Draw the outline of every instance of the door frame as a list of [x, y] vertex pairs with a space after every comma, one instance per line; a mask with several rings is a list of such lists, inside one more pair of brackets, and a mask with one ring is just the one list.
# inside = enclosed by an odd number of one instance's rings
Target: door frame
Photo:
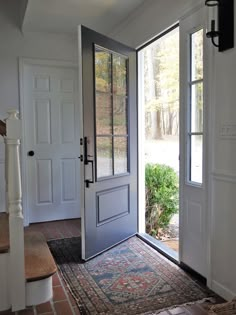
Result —
[[[39, 66], [58, 67], [73, 68], [77, 70], [78, 66], [75, 62], [70, 61], [56, 60], [42, 59], [38, 59], [19, 57], [18, 61], [19, 77], [19, 110], [21, 122], [21, 131], [22, 135], [21, 140], [21, 150], [20, 154], [21, 162], [22, 184], [22, 202], [24, 221], [24, 226], [29, 226], [29, 221], [30, 215], [28, 205], [28, 200], [27, 196], [28, 192], [27, 181], [27, 160], [26, 145], [25, 141], [26, 137], [26, 129], [24, 117], [25, 106], [24, 97], [24, 69], [26, 65]], [[78, 104], [79, 99], [76, 103]]]
[[[84, 140], [84, 121], [83, 116], [84, 118], [83, 105], [83, 87], [82, 80], [83, 76], [82, 61], [82, 36], [81, 31], [82, 25], [79, 25], [77, 31], [78, 39], [78, 99], [80, 115], [80, 139]], [[82, 224], [82, 219], [84, 222], [85, 218], [85, 184], [84, 179], [85, 171], [84, 166], [85, 165], [80, 163], [81, 167], [80, 168], [80, 202], [81, 224], [81, 236], [86, 234], [85, 233], [84, 228], [84, 224]], [[85, 255], [85, 251], [83, 250], [85, 247], [85, 241], [84, 237], [81, 237], [81, 255]], [[80, 148], [80, 156], [84, 155], [82, 141]]]
[[[147, 238], [142, 234], [145, 234], [145, 194], [144, 196], [145, 188], [145, 183], [144, 152], [145, 130], [145, 123], [144, 106], [141, 106], [143, 95], [142, 86], [143, 88], [142, 75], [141, 70], [139, 66], [141, 62], [141, 57], [139, 54], [140, 51], [154, 42], [160, 39], [172, 31], [179, 27], [179, 22], [176, 22], [153, 38], [152, 38], [144, 44], [140, 46], [137, 50], [138, 58], [137, 56], [138, 79], [138, 104], [139, 102], [138, 111], [138, 209], [138, 231], [141, 235], [141, 238], [153, 246], [164, 255], [168, 257], [171, 260], [177, 263], [181, 263], [181, 251], [182, 253], [181, 244], [181, 238], [179, 235], [179, 251], [176, 257], [173, 252], [173, 257], [169, 255], [169, 253], [163, 248], [156, 243], [160, 241], [151, 240], [151, 236]], [[179, 191], [179, 219], [181, 216], [181, 201], [180, 188]], [[181, 102], [179, 98], [179, 121], [181, 118]], [[179, 131], [179, 155], [180, 153], [181, 129]], [[179, 176], [179, 187], [181, 184], [181, 176]], [[179, 231], [181, 228], [181, 220], [179, 220]], [[179, 170], [181, 164], [179, 160]], [[180, 120], [179, 122], [179, 129], [180, 127]], [[180, 68], [179, 73], [180, 75]]]
[[[202, 220], [204, 223], [202, 235], [206, 242], [203, 244], [204, 254], [206, 256], [205, 263], [204, 276], [207, 281], [207, 285], [211, 288], [211, 259], [210, 255], [211, 249], [211, 232], [212, 228], [211, 217], [211, 202], [210, 198], [211, 188], [210, 176], [211, 178], [210, 166], [212, 163], [212, 145], [211, 140], [213, 132], [212, 125], [212, 100], [211, 102], [212, 92], [210, 87], [212, 80], [212, 73], [214, 73], [213, 59], [213, 47], [210, 48], [210, 41], [208, 41], [205, 35], [205, 25], [202, 17], [204, 12], [204, 5], [199, 5], [186, 14], [180, 19], [180, 23], [186, 19], [192, 18], [192, 25], [187, 29], [183, 35], [188, 36], [198, 30], [203, 28], [203, 107], [203, 152], [202, 156], [203, 162], [203, 177], [202, 184], [198, 186], [203, 189], [202, 195], [204, 211]], [[185, 128], [189, 122], [189, 102], [190, 97], [187, 84], [188, 80], [188, 72], [191, 66], [190, 61], [190, 46], [186, 47], [189, 43], [189, 38], [180, 49], [180, 61], [181, 65], [180, 80], [180, 100], [181, 104], [180, 121], [181, 134], [180, 153], [182, 157], [180, 160], [181, 167], [184, 172], [181, 173], [180, 188], [181, 199], [180, 207], [184, 209], [184, 185], [191, 187], [197, 187], [198, 185], [191, 182], [187, 179], [189, 163], [188, 158], [190, 153], [187, 141], [187, 137]], [[184, 224], [183, 219], [183, 210], [180, 219], [180, 225], [182, 228], [180, 231], [180, 237], [183, 243], [184, 236], [183, 229]], [[183, 247], [181, 247], [180, 258], [181, 262], [183, 259]], [[183, 55], [187, 56], [188, 59], [183, 62]]]

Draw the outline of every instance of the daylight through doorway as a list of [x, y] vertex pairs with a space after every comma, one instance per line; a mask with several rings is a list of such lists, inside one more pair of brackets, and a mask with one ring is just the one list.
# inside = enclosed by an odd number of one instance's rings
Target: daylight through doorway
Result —
[[142, 138], [141, 149], [143, 157], [142, 162], [142, 167], [144, 171], [143, 181], [146, 181], [140, 194], [146, 194], [143, 198], [145, 206], [145, 213], [141, 214], [145, 216], [143, 232], [149, 237], [153, 238], [155, 244], [168, 254], [177, 257], [179, 249], [179, 27], [175, 27], [160, 37], [149, 44], [139, 51], [139, 90], [140, 88], [139, 97], [142, 117]]

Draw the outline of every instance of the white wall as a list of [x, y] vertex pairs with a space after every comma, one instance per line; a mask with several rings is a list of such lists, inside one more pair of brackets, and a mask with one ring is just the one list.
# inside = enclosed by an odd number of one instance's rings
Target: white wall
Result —
[[[226, 139], [220, 136], [221, 127], [230, 124], [236, 126], [236, 47], [223, 53], [220, 53], [215, 50], [214, 64], [215, 74], [213, 90], [214, 91], [213, 110], [215, 110], [214, 117], [214, 126], [213, 148], [212, 169], [214, 176], [212, 176], [212, 225], [213, 223], [211, 260], [212, 272], [213, 288], [219, 292], [222, 292], [226, 298], [233, 298], [236, 294], [236, 274], [235, 270], [236, 262], [236, 252], [235, 248], [236, 236], [236, 165], [236, 136]], [[235, 44], [236, 42], [236, 28], [235, 30]], [[236, 5], [234, 15], [236, 18]], [[236, 27], [236, 19], [235, 21], [235, 29]]]
[[[32, 33], [22, 34], [19, 28], [19, 1], [12, 0], [0, 1], [0, 86], [0, 116], [6, 117], [7, 110], [13, 108], [19, 108], [19, 90], [18, 67], [18, 58], [23, 57], [43, 59], [65, 60], [77, 62], [77, 42], [76, 37], [58, 34], [48, 34]], [[4, 179], [4, 148], [3, 144], [0, 144], [0, 211], [5, 211], [4, 200], [4, 189], [3, 185]]]
[[142, 6], [130, 16], [128, 20], [124, 21], [119, 27], [110, 33], [114, 38], [132, 47], [136, 48], [140, 46], [168, 28], [172, 25], [177, 23], [181, 17], [183, 17], [191, 8], [196, 6], [203, 2], [202, 0], [146, 0]]
[[[236, 48], [230, 50], [224, 53], [220, 53], [210, 45], [210, 55], [213, 60], [211, 60], [215, 74], [211, 73], [210, 84], [208, 93], [211, 95], [211, 108], [209, 120], [211, 121], [212, 127], [209, 142], [213, 152], [209, 152], [210, 159], [209, 164], [209, 186], [211, 193], [211, 206], [207, 209], [210, 217], [208, 229], [208, 236], [211, 240], [211, 249], [209, 255], [210, 260], [209, 271], [209, 284], [214, 290], [225, 298], [230, 299], [236, 295], [236, 252], [235, 248], [236, 236], [236, 136], [229, 139], [225, 139], [220, 136], [220, 130], [222, 126], [230, 124], [236, 125]], [[147, 1], [146, 4], [118, 29], [113, 34], [117, 40], [124, 42], [133, 47], [138, 47], [181, 19], [191, 7], [195, 6], [198, 1], [170, 0]], [[236, 5], [235, 7], [235, 17], [236, 15]], [[204, 0], [199, 2], [203, 4]]]

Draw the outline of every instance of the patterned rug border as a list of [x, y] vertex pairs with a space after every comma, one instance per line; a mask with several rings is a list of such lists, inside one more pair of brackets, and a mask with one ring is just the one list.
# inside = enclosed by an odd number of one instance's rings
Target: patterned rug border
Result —
[[[78, 308], [81, 314], [82, 315], [89, 315], [91, 311], [87, 311], [87, 307], [84, 305], [84, 301], [81, 298], [78, 293], [76, 294], [70, 284], [70, 280], [67, 275], [65, 271], [64, 271], [57, 262], [58, 270], [60, 271], [60, 275], [63, 279], [68, 290], [73, 297]], [[215, 295], [212, 291], [212, 295], [199, 300], [192, 300], [185, 303], [181, 303], [161, 308], [157, 310], [144, 312], [145, 313], [137, 313], [140, 315], [155, 315], [159, 314], [164, 311], [172, 309], [178, 307], [191, 305], [196, 304], [200, 304], [208, 302], [208, 303], [212, 304], [216, 303], [216, 299], [214, 297]], [[192, 279], [192, 277], [185, 272], [167, 258], [158, 253], [164, 261], [168, 263], [170, 266], [174, 267], [185, 277], [200, 290], [210, 293], [211, 291]], [[157, 251], [150, 246], [141, 239], [137, 237], [133, 237], [128, 240], [134, 238], [138, 239], [148, 250], [154, 254], [157, 254]], [[67, 237], [69, 238], [57, 239], [48, 241], [49, 247], [51, 242], [63, 241], [67, 240], [76, 239], [80, 239], [80, 237]], [[81, 264], [86, 263], [81, 260]], [[98, 314], [107, 314], [105, 313], [95, 313]], [[111, 247], [108, 251], [113, 249]], [[102, 252], [99, 256], [103, 254]]]

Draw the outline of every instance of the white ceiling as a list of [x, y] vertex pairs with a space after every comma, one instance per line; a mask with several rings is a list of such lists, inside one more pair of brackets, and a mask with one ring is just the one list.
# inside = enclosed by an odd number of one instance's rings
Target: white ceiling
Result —
[[82, 24], [97, 31], [108, 34], [121, 24], [120, 23], [127, 19], [141, 4], [149, 0], [28, 0], [28, 4], [25, 15], [22, 27], [23, 31], [61, 32], [65, 33], [70, 32], [76, 32], [78, 24]]

